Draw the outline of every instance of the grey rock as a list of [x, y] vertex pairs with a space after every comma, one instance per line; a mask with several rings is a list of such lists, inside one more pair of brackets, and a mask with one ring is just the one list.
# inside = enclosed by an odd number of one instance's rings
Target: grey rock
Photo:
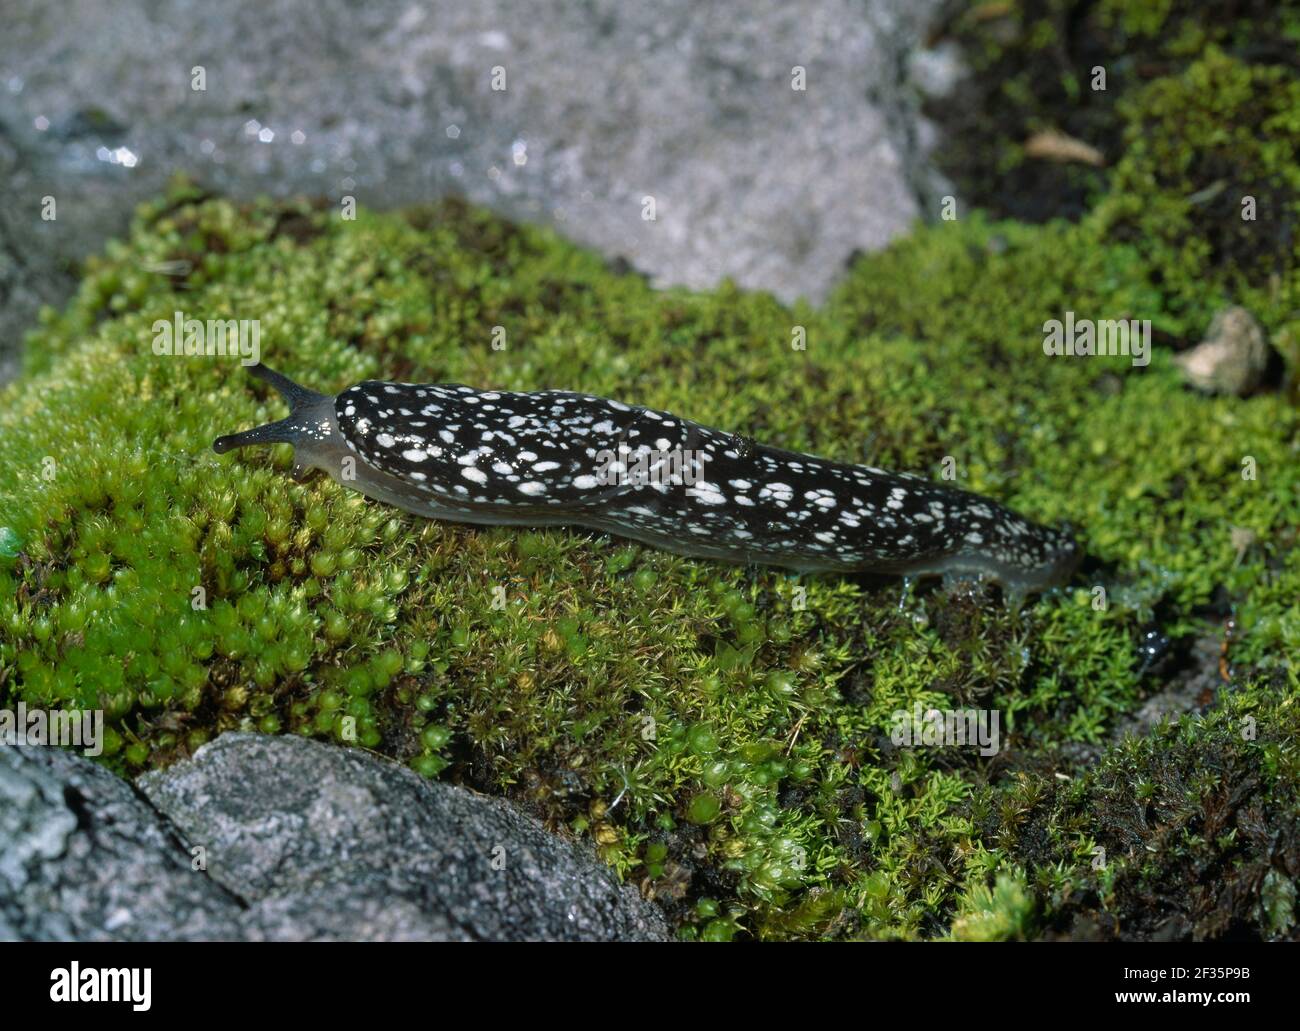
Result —
[[53, 748], [0, 746], [0, 938], [31, 940], [166, 940], [239, 937], [239, 898], [191, 868], [191, 859], [171, 827], [124, 781], [79, 755]]
[[1204, 392], [1246, 396], [1259, 387], [1268, 369], [1271, 353], [1264, 332], [1252, 314], [1241, 306], [1232, 306], [1219, 311], [1213, 318], [1205, 339], [1195, 347], [1175, 359], [1185, 378], [1191, 385]]
[[142, 777], [136, 788], [79, 755], [53, 748], [0, 747], [0, 940], [664, 940], [671, 936], [661, 913], [580, 846], [555, 836], [507, 802], [420, 778], [410, 770], [360, 752], [298, 739], [227, 733], [176, 767]]
[[[3, 115], [4, 85], [0, 79], [0, 178], [8, 202], [0, 206], [0, 386], [17, 374], [20, 357], [20, 343], [25, 333], [33, 328], [40, 306], [61, 304], [75, 292], [76, 280], [73, 270], [79, 257], [98, 248], [109, 235], [122, 231], [125, 212], [119, 211], [110, 191], [100, 190], [96, 204], [81, 207], [87, 218], [74, 227], [40, 219], [43, 198], [55, 192], [66, 199], [65, 190], [55, 186], [41, 154], [19, 145]], [[93, 184], [84, 184], [85, 191], [94, 190]]]
[[295, 738], [230, 733], [201, 748], [191, 759], [140, 779], [139, 788], [192, 844], [205, 847], [212, 879], [253, 902], [250, 918], [268, 937], [298, 937], [305, 927], [313, 937], [434, 938], [461, 940], [650, 940], [668, 937], [661, 913], [577, 846], [554, 835], [508, 803], [421, 778], [409, 769], [374, 759], [367, 753]]
[[[941, 0], [846, 0], [626, 3], [489, 0], [480, 3], [324, 0], [198, 5], [182, 0], [48, 3], [18, 0], [8, 5], [0, 45], [0, 169], [10, 184], [0, 232], [0, 359], [39, 304], [61, 299], [72, 289], [68, 265], [123, 229], [134, 202], [157, 192], [177, 169], [231, 195], [307, 193], [389, 208], [457, 192], [511, 217], [555, 224], [567, 235], [648, 272], [656, 283], [707, 287], [725, 277], [787, 298], [823, 296], [853, 251], [877, 249], [908, 228], [947, 189], [927, 160], [934, 130], [920, 116], [911, 70], [932, 90], [948, 75], [949, 57], [909, 62]], [[40, 221], [41, 197], [58, 200], [57, 222]], [[806, 68], [806, 90], [792, 89], [794, 66]], [[192, 90], [193, 69], [202, 66], [207, 90]], [[492, 89], [495, 68], [504, 69], [505, 90]], [[647, 197], [654, 197], [655, 220], [643, 220]]]
[[967, 71], [960, 49], [954, 41], [946, 40], [931, 48], [916, 50], [909, 55], [907, 66], [909, 76], [916, 88], [928, 98], [935, 100], [946, 99], [955, 93]]

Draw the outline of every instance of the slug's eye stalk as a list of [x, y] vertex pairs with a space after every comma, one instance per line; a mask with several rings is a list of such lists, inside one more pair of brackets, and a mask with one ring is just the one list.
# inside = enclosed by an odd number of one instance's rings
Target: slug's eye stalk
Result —
[[309, 390], [263, 364], [257, 364], [247, 368], [250, 374], [267, 383], [277, 390], [290, 406], [292, 412], [296, 413], [302, 408], [320, 401], [328, 396]]
[[291, 417], [238, 433], [220, 436], [213, 441], [212, 447], [216, 453], [223, 454], [231, 450], [258, 444], [295, 443], [296, 422]]
[[332, 410], [333, 398], [307, 389], [264, 365], [259, 364], [247, 368], [251, 374], [273, 386], [290, 405], [290, 414], [287, 418], [238, 433], [217, 437], [212, 446], [215, 452], [222, 454], [234, 449], [260, 444], [289, 443], [296, 447], [303, 443], [305, 435], [314, 432], [319, 437], [321, 416]]

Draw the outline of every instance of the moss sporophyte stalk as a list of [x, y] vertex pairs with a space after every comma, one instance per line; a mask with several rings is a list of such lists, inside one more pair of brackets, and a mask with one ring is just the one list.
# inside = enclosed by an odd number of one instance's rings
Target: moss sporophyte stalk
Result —
[[[561, 832], [582, 838], [691, 938], [936, 938], [1293, 935], [1300, 741], [1293, 656], [1300, 645], [1300, 496], [1296, 410], [1282, 390], [1240, 399], [1185, 389], [1172, 344], [1196, 338], [1223, 304], [1246, 306], [1273, 341], [1295, 331], [1300, 299], [1285, 204], [1251, 238], [1204, 222], [1205, 153], [1228, 162], [1230, 183], [1293, 183], [1298, 154], [1293, 81], [1210, 51], [1137, 89], [1115, 117], [1126, 144], [1093, 208], [1073, 223], [1018, 224], [964, 212], [857, 260], [824, 306], [786, 305], [726, 283], [711, 291], [657, 290], [543, 229], [514, 225], [459, 202], [344, 221], [308, 201], [233, 203], [186, 184], [140, 210], [130, 235], [90, 261], [76, 298], [44, 316], [28, 342], [26, 371], [0, 401], [0, 693], [5, 707], [104, 710], [104, 762], [128, 775], [174, 762], [229, 728], [299, 734], [373, 749], [429, 775], [516, 799]], [[898, 580], [694, 559], [580, 527], [474, 526], [413, 516], [319, 476], [295, 482], [289, 446], [218, 458], [213, 437], [283, 417], [283, 402], [228, 358], [153, 354], [151, 326], [180, 310], [193, 320], [259, 318], [264, 358], [332, 399], [367, 381], [468, 385], [505, 394], [567, 389], [624, 402], [845, 466], [900, 471], [991, 499], [1043, 526], [1072, 526], [1087, 560], [1067, 587], [1018, 610], [994, 603], [994, 588], [919, 588], [900, 608]], [[1043, 355], [1043, 324], [1069, 310], [1092, 319], [1151, 319], [1153, 346], [1145, 368], [1120, 353], [1071, 362]], [[894, 713], [998, 712], [1000, 749], [895, 744]], [[1173, 698], [1179, 715], [1153, 726], [1143, 711]], [[146, 271], [185, 260], [183, 276]], [[1151, 627], [1170, 643], [1152, 657]]]

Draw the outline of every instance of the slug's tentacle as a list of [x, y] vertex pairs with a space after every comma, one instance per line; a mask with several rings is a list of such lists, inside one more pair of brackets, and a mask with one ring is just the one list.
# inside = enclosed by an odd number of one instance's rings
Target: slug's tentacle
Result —
[[300, 468], [323, 468], [345, 485], [424, 516], [481, 524], [573, 525], [615, 534], [687, 555], [810, 570], [995, 579], [1014, 597], [1061, 584], [1073, 574], [1082, 553], [1068, 533], [1033, 523], [987, 498], [911, 476], [776, 449], [660, 411], [580, 393], [478, 391], [460, 384], [427, 385], [366, 381], [331, 398], [308, 390], [258, 365], [251, 371], [280, 390], [292, 407], [288, 419], [215, 441], [218, 452], [255, 443], [290, 442]]
[[212, 444], [218, 454], [250, 445], [272, 443], [297, 443], [304, 428], [303, 418], [312, 418], [310, 414], [324, 405], [332, 403], [332, 398], [305, 388], [265, 365], [257, 364], [247, 368], [251, 374], [274, 387], [289, 404], [291, 413], [288, 418], [238, 433], [218, 437]]
[[282, 420], [259, 426], [249, 430], [216, 438], [213, 443], [213, 450], [219, 454], [223, 454], [231, 450], [251, 445], [277, 443], [295, 443], [298, 426], [294, 418], [290, 417]]
[[332, 400], [329, 395], [324, 395], [306, 388], [262, 364], [256, 364], [247, 369], [251, 374], [272, 386], [289, 404], [292, 412], [297, 412], [310, 405], [325, 401]]
[[293, 474], [300, 479], [311, 467], [323, 467], [326, 456], [342, 449], [333, 412], [335, 398], [307, 389], [264, 365], [258, 364], [247, 368], [251, 374], [269, 384], [290, 404], [290, 415], [283, 419], [248, 430], [215, 438], [212, 447], [219, 454], [250, 445], [288, 443], [294, 446], [296, 461]]

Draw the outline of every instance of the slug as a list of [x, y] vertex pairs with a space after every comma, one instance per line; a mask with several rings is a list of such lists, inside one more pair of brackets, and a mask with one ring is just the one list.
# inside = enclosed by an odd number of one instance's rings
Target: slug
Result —
[[477, 524], [584, 527], [688, 556], [785, 567], [806, 572], [864, 573], [994, 580], [1014, 599], [1067, 582], [1081, 559], [1081, 549], [1067, 532], [1033, 523], [988, 498], [919, 478], [773, 448], [663, 412], [580, 393], [550, 390], [527, 393], [480, 391], [464, 385], [362, 382], [333, 397], [308, 390], [261, 364], [248, 370], [275, 388], [291, 407], [288, 418], [214, 440], [217, 454], [251, 445], [288, 442], [295, 448], [295, 477], [322, 468], [341, 484], [420, 516]]

